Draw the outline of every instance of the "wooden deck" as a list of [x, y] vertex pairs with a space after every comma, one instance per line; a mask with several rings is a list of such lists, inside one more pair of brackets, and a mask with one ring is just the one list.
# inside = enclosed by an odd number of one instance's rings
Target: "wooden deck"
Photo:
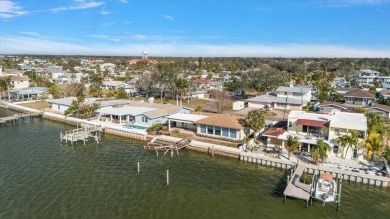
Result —
[[34, 117], [38, 117], [42, 115], [41, 113], [17, 113], [12, 116], [4, 117], [0, 118], [0, 124], [5, 124], [10, 123], [14, 124], [25, 123], [31, 121]]
[[102, 127], [100, 126], [87, 126], [89, 127], [79, 128], [67, 131], [63, 134], [61, 131], [61, 133], [60, 139], [61, 137], [61, 142], [64, 141], [67, 143], [70, 142], [71, 144], [81, 141], [85, 144], [89, 139], [93, 139], [98, 143], [99, 143], [99, 139], [98, 132], [99, 134], [102, 130]]
[[305, 169], [305, 165], [298, 165], [298, 166], [294, 172], [284, 192], [284, 195], [287, 196], [305, 200], [307, 201], [310, 199], [311, 185], [302, 183], [299, 181]]

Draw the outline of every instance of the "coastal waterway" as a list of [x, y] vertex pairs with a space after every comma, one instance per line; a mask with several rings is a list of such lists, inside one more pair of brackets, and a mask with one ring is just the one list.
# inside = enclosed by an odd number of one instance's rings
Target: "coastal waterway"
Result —
[[[102, 139], [103, 143], [90, 142], [86, 144], [67, 145], [61, 143], [59, 133], [75, 127], [42, 119], [35, 119], [30, 123], [0, 127], [0, 218], [388, 218], [390, 214], [390, 189], [370, 186], [347, 182], [343, 182], [341, 210], [337, 214], [335, 204], [330, 203], [323, 207], [321, 202], [315, 201], [306, 211], [304, 202], [300, 200], [288, 199], [286, 204], [283, 203], [283, 193], [286, 183], [284, 170], [266, 167], [220, 156], [215, 157], [194, 151], [182, 150], [172, 158], [167, 155], [160, 155], [158, 159], [154, 153], [143, 149], [144, 142], [103, 134]], [[0, 107], [0, 117], [11, 115], [15, 113]], [[165, 171], [170, 171], [170, 185], [166, 186]], [[137, 174], [137, 162], [140, 162], [140, 175]]]

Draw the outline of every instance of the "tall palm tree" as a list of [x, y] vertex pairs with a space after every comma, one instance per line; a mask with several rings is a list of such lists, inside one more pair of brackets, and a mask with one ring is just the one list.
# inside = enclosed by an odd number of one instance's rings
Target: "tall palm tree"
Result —
[[3, 92], [6, 90], [5, 87], [5, 83], [3, 79], [1, 77], [0, 80], [0, 100], [1, 100]]
[[255, 137], [256, 137], [258, 132], [264, 127], [265, 123], [264, 114], [259, 110], [251, 110], [247, 115], [245, 119], [246, 124], [255, 132]]
[[291, 152], [297, 151], [299, 146], [299, 142], [297, 137], [295, 135], [294, 137], [290, 135], [287, 138], [286, 145], [285, 143], [286, 148], [288, 151], [288, 159], [290, 159]]
[[48, 91], [53, 97], [54, 98], [58, 98], [60, 94], [59, 88], [58, 88], [57, 84], [53, 84], [49, 87]]
[[[349, 143], [349, 136], [347, 135], [343, 135], [341, 136], [337, 139], [337, 143], [342, 150], [342, 152], [343, 152], [345, 148]], [[342, 158], [346, 158], [344, 156], [344, 153], [341, 154]]]
[[354, 149], [355, 148], [358, 146], [358, 137], [357, 132], [351, 130], [350, 135], [344, 135], [340, 137], [339, 138], [337, 141], [340, 146], [342, 146], [344, 153], [344, 154], [342, 157], [345, 159], [348, 152], [350, 148]]
[[177, 90], [180, 94], [180, 106], [182, 106], [182, 102], [185, 91], [188, 89], [188, 81], [185, 79], [181, 78], [177, 78], [175, 82], [175, 85]]
[[11, 80], [12, 82], [11, 76], [9, 76], [4, 78], [3, 77], [2, 82], [3, 80], [2, 85], [3, 83], [2, 87], [4, 88], [2, 88], [6, 93], [7, 91], [8, 96], [8, 100], [10, 103], [10, 96]]
[[383, 137], [376, 132], [377, 131], [372, 131], [366, 141], [361, 143], [361, 145], [365, 147], [367, 151], [367, 156], [370, 161], [372, 161], [375, 155], [379, 157], [381, 157], [385, 147]]
[[316, 164], [319, 161], [317, 160], [321, 160], [321, 162], [325, 162], [324, 161], [327, 157], [327, 151], [331, 149], [330, 148], [329, 144], [324, 141], [325, 140], [320, 139], [317, 141], [317, 145], [313, 148], [313, 159]]

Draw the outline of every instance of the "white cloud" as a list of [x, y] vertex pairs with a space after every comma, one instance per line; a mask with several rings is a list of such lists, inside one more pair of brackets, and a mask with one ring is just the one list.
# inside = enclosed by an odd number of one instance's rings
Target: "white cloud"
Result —
[[115, 25], [115, 23], [113, 22], [103, 22], [102, 25], [104, 27], [109, 27]]
[[163, 17], [170, 21], [173, 21], [174, 19], [172, 16], [168, 15], [164, 15]]
[[306, 4], [311, 4], [318, 5], [322, 7], [346, 7], [365, 6], [377, 6], [381, 5], [390, 4], [390, 0], [323, 0], [319, 1], [313, 1]]
[[86, 36], [94, 38], [107, 39], [111, 37], [107, 35], [99, 35], [95, 34], [91, 34]]
[[105, 4], [104, 2], [90, 1], [78, 0], [74, 0], [75, 4], [71, 6], [60, 7], [51, 9], [48, 10], [54, 12], [62, 11], [73, 10], [77, 10], [93, 8], [99, 7]]
[[111, 11], [107, 11], [105, 7], [103, 7], [100, 13], [103, 15], [107, 15], [111, 14]]
[[19, 6], [15, 3], [9, 0], [0, 0], [0, 18], [10, 18], [14, 17], [28, 14], [28, 12], [23, 10], [21, 6]]
[[128, 3], [128, 0], [119, 0], [120, 2], [125, 4]]
[[131, 24], [133, 22], [129, 21], [126, 21], [123, 23], [127, 24]]
[[35, 32], [27, 32], [23, 31], [19, 33], [27, 35], [37, 36], [39, 34]]
[[[272, 45], [266, 44], [232, 44], [216, 45], [212, 44], [182, 43], [118, 43], [119, 38], [107, 38], [117, 43], [113, 44], [105, 43], [89, 43], [79, 44], [62, 42], [54, 40], [43, 39], [30, 36], [23, 37], [19, 36], [4, 35], [0, 35], [2, 42], [2, 53], [13, 54], [41, 54], [45, 50], [45, 54], [54, 55], [138, 55], [140, 51], [147, 49], [155, 56], [179, 56], [196, 57], [200, 56], [221, 57], [359, 57], [390, 57], [390, 49], [376, 49], [347, 46], [329, 45], [299, 44], [276, 44]], [[139, 38], [144, 35], [138, 35]]]

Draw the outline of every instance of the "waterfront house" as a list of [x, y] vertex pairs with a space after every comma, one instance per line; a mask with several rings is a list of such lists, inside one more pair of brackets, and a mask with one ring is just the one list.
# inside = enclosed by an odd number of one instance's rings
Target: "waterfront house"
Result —
[[10, 95], [12, 99], [22, 100], [27, 99], [33, 98], [34, 97], [38, 99], [39, 98], [48, 93], [48, 88], [44, 87], [27, 87], [23, 88], [17, 88], [10, 91]]
[[[55, 99], [47, 100], [47, 101], [50, 105], [51, 110], [56, 111], [60, 113], [64, 113], [72, 104], [73, 101], [77, 101], [77, 97], [68, 97], [66, 98]], [[85, 98], [84, 103], [87, 104], [91, 104], [96, 103], [94, 102], [98, 100], [98, 98]]]
[[[136, 101], [127, 101], [127, 104], [103, 107], [95, 111], [98, 115], [99, 119], [106, 118], [108, 121], [120, 124], [127, 124], [131, 128], [145, 129], [157, 123], [164, 124], [168, 123], [168, 116], [175, 114], [186, 114], [190, 113], [191, 109], [186, 107], [179, 106], [167, 104], [160, 104], [148, 103]], [[102, 101], [102, 105], [105, 103]]]
[[315, 145], [317, 145], [317, 141], [321, 139], [328, 143], [331, 149], [328, 153], [329, 156], [333, 156], [344, 157], [348, 159], [363, 159], [364, 150], [357, 147], [347, 151], [346, 147], [341, 150], [337, 142], [339, 137], [346, 134], [348, 135], [354, 130], [358, 135], [358, 141], [360, 142], [366, 139], [367, 131], [367, 118], [362, 114], [343, 112], [336, 112], [332, 115], [309, 113], [301, 111], [291, 111], [288, 116], [287, 128], [274, 126], [262, 133], [261, 137], [266, 140], [266, 146], [272, 146], [280, 145], [283, 147], [289, 135], [297, 137], [300, 143], [299, 147], [299, 151], [303, 152], [310, 153]]
[[244, 117], [236, 115], [226, 114], [212, 114], [207, 117], [196, 121], [197, 129], [196, 134], [202, 136], [212, 138], [227, 140], [240, 140], [244, 139], [246, 135], [250, 134], [252, 131], [245, 127]]
[[207, 115], [189, 114], [184, 114], [180, 113], [178, 114], [174, 114], [167, 117], [168, 119], [168, 131], [172, 131], [172, 129], [177, 128], [179, 128], [189, 130], [195, 132], [197, 132], [197, 127], [196, 122], [200, 120], [208, 117]]
[[360, 89], [358, 90], [352, 91], [345, 93], [345, 103], [359, 106], [370, 106], [375, 100], [375, 95], [367, 91], [361, 90]]
[[350, 148], [347, 152], [347, 147], [341, 149], [337, 141], [338, 138], [343, 135], [350, 135], [352, 131], [356, 132], [358, 136], [358, 142], [361, 142], [365, 140], [367, 136], [367, 119], [364, 114], [344, 112], [337, 112], [332, 118], [329, 127], [329, 133], [328, 140], [333, 144], [330, 144], [332, 149], [330, 155], [334, 155], [340, 157], [351, 159], [363, 160], [364, 154], [364, 149], [357, 146], [353, 148]]
[[12, 78], [11, 79], [11, 88], [13, 89], [28, 88], [30, 83], [29, 82], [29, 78], [24, 76], [12, 75], [7, 75], [1, 76], [0, 74], [0, 79], [4, 79], [8, 77]]

